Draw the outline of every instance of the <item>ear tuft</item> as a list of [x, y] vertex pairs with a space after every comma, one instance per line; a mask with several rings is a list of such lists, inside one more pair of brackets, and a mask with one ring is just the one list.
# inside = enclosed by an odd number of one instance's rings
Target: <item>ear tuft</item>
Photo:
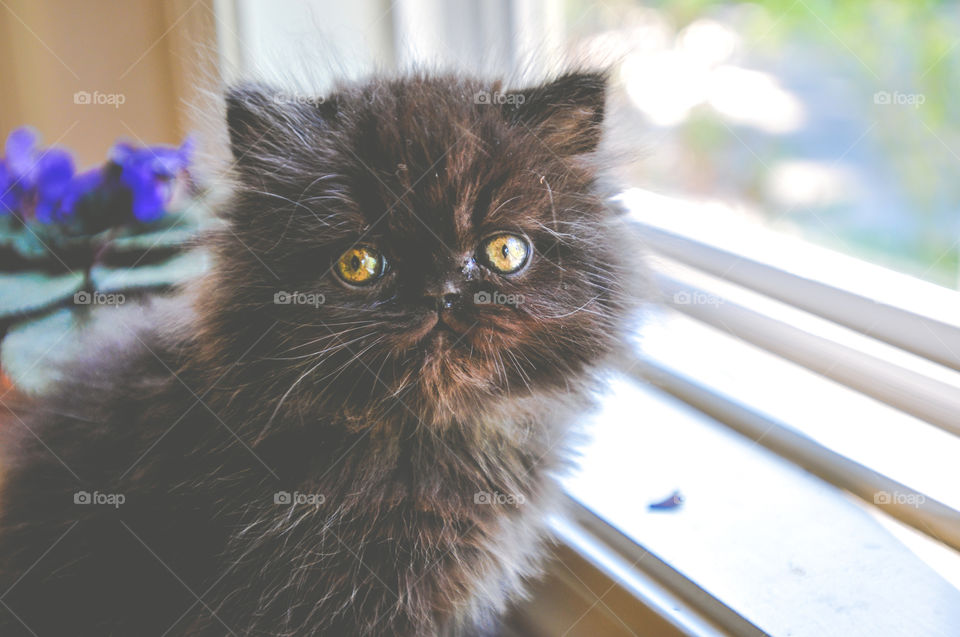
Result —
[[507, 93], [514, 98], [504, 100], [503, 115], [512, 123], [529, 128], [540, 140], [562, 155], [574, 155], [592, 152], [599, 144], [602, 134], [608, 78], [607, 72], [577, 72], [566, 74], [552, 81], [539, 86]]
[[260, 83], [246, 83], [228, 89], [225, 95], [226, 121], [233, 155], [238, 164], [243, 164], [249, 155], [255, 156], [260, 152], [282, 153], [289, 150], [286, 142], [299, 139], [305, 130], [322, 131], [325, 123], [335, 117], [337, 110], [336, 100], [284, 92]]
[[276, 108], [274, 96], [278, 94], [275, 90], [263, 84], [245, 83], [228, 89], [225, 95], [226, 111], [226, 120], [233, 156], [239, 162], [270, 129], [275, 116], [273, 112]]

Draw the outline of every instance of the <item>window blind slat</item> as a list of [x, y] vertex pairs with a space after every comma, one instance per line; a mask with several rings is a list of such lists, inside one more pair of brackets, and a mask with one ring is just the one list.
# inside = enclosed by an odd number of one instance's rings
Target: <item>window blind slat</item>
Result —
[[907, 355], [885, 344], [869, 342], [868, 338], [842, 328], [835, 329], [825, 320], [685, 268], [661, 264], [657, 271], [656, 278], [665, 300], [678, 310], [708, 324], [933, 424], [956, 435], [960, 435], [960, 374], [922, 359], [912, 362]]
[[944, 365], [960, 370], [960, 296], [957, 292], [796, 239], [740, 219], [715, 205], [699, 205], [658, 195], [638, 189], [630, 189], [616, 198], [638, 225], [650, 248], [663, 255], [853, 329]]

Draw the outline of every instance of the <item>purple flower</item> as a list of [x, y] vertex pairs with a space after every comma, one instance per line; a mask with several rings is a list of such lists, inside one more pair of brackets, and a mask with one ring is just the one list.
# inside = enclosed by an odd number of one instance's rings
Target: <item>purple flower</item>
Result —
[[73, 214], [79, 201], [84, 197], [100, 189], [104, 184], [103, 168], [98, 167], [82, 173], [77, 174], [72, 178], [67, 187], [60, 204], [60, 209], [63, 216], [69, 216]]
[[34, 162], [36, 135], [32, 128], [22, 127], [12, 131], [6, 142], [5, 149], [5, 157], [0, 164], [0, 214], [22, 214], [25, 201], [29, 192], [33, 186], [34, 174]]
[[18, 198], [14, 190], [14, 178], [4, 162], [0, 162], [0, 214], [9, 214], [15, 212], [18, 208]]
[[49, 223], [55, 219], [65, 216], [70, 213], [61, 207], [61, 201], [70, 190], [74, 174], [74, 165], [72, 157], [65, 151], [53, 148], [43, 152], [38, 158], [34, 167], [36, 188], [35, 218], [43, 223]]
[[77, 174], [71, 154], [61, 149], [39, 149], [37, 135], [31, 128], [23, 127], [13, 131], [6, 141], [4, 158], [0, 158], [0, 214], [11, 213], [24, 220], [32, 215], [38, 222], [51, 223], [78, 214], [82, 216], [79, 226], [90, 231], [131, 221], [152, 222], [163, 215], [172, 197], [176, 178], [188, 169], [193, 151], [193, 142], [188, 137], [179, 148], [162, 146], [137, 148], [127, 144], [117, 144], [111, 151], [110, 164]]
[[121, 180], [130, 189], [132, 196], [132, 212], [135, 218], [142, 222], [151, 222], [161, 217], [173, 193], [174, 178], [189, 166], [194, 146], [192, 139], [187, 138], [179, 148], [164, 147], [160, 146], [136, 148], [124, 143], [117, 144], [111, 151], [111, 160], [121, 167]]
[[37, 136], [33, 130], [26, 126], [13, 130], [6, 141], [5, 150], [6, 155], [5, 162], [10, 172], [16, 179], [26, 181], [24, 188], [28, 188], [32, 185], [31, 181], [34, 173], [35, 151]]
[[0, 167], [0, 212], [17, 214], [23, 219], [32, 208], [35, 218], [46, 224], [64, 215], [60, 202], [70, 188], [74, 172], [73, 156], [61, 149], [52, 148], [41, 152], [37, 147], [37, 135], [31, 128], [21, 127], [11, 133], [6, 142], [4, 159]]

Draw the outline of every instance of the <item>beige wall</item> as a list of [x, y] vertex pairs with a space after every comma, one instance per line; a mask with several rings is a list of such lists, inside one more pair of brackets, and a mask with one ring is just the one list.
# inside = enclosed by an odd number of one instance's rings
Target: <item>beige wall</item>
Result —
[[[195, 126], [187, 104], [196, 102], [195, 87], [212, 79], [215, 59], [213, 0], [5, 0], [0, 6], [0, 133], [4, 140], [11, 129], [26, 123], [38, 128], [47, 144], [57, 143], [74, 150], [81, 168], [102, 162], [116, 137], [124, 137], [138, 143], [176, 143]], [[122, 96], [123, 105], [75, 103], [74, 96], [78, 91]]]

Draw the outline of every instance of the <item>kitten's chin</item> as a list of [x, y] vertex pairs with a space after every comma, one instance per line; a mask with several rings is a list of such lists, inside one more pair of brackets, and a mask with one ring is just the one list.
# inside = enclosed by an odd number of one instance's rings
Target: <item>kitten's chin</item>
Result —
[[439, 354], [447, 354], [462, 340], [464, 335], [457, 332], [439, 321], [435, 328], [429, 332], [422, 342], [424, 348], [428, 353]]

